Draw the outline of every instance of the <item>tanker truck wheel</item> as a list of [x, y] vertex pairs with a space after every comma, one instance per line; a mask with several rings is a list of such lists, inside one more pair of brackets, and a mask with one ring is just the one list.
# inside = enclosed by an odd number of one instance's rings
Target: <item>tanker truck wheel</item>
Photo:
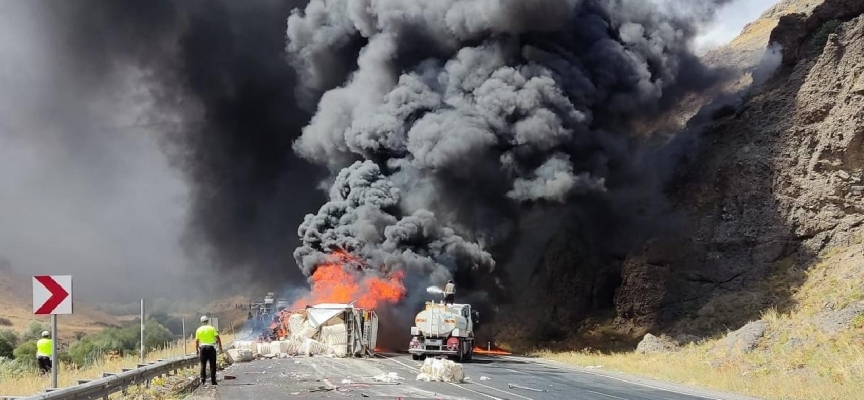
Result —
[[464, 361], [468, 361], [472, 360], [473, 354], [473, 345], [471, 346], [469, 346], [467, 353], [464, 358]]
[[419, 360], [421, 359], [421, 355], [416, 354], [412, 354], [412, 359], [415, 360]]

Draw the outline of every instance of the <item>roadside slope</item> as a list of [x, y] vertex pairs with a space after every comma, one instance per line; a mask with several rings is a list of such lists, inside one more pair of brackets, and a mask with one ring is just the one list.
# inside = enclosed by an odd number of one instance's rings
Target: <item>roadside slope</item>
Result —
[[[49, 319], [47, 316], [37, 316], [32, 314], [32, 283], [29, 277], [24, 277], [4, 269], [0, 274], [0, 317], [7, 319], [12, 325], [0, 326], [0, 328], [11, 329], [17, 332], [21, 332], [28, 327], [31, 321], [47, 323]], [[93, 333], [100, 331], [106, 327], [119, 326], [119, 322], [114, 318], [93, 308], [79, 300], [74, 300], [73, 315], [64, 315], [58, 316], [58, 336], [62, 339], [69, 339], [75, 337], [76, 332]]]
[[[663, 336], [645, 340], [638, 351], [607, 354], [586, 350], [568, 353], [539, 351], [535, 355], [567, 364], [633, 374], [671, 382], [700, 386], [770, 399], [858, 399], [864, 386], [864, 291], [860, 284], [864, 276], [864, 240], [859, 238], [857, 244], [833, 250], [806, 272], [790, 268], [778, 270], [766, 284], [764, 292], [791, 291], [795, 306], [786, 313], [771, 308], [745, 327], [721, 337], [693, 342], [680, 347], [674, 339]], [[804, 283], [797, 290], [793, 283], [799, 280], [799, 274], [805, 274]]]

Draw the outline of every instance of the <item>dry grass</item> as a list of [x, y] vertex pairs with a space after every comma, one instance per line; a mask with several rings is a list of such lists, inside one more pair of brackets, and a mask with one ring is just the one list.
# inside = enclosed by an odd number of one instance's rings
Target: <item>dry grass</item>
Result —
[[[88, 367], [80, 369], [73, 368], [68, 365], [61, 364], [58, 374], [58, 387], [64, 387], [75, 385], [77, 379], [93, 379], [102, 377], [102, 372], [119, 372], [124, 368], [135, 368], [140, 360], [138, 356], [114, 357], [107, 356], [100, 361]], [[50, 388], [51, 375], [41, 375], [35, 371], [17, 378], [0, 376], [0, 395], [32, 395]], [[166, 359], [180, 357], [186, 354], [194, 354], [194, 340], [189, 340], [187, 344], [187, 351], [183, 350], [183, 341], [179, 341], [164, 349], [148, 353], [145, 358], [146, 362], [153, 362], [159, 359]], [[227, 346], [233, 339], [232, 335], [222, 335], [223, 344]]]
[[763, 312], [761, 319], [769, 324], [768, 330], [756, 349], [749, 353], [727, 353], [721, 338], [688, 345], [677, 352], [661, 354], [574, 352], [568, 353], [541, 351], [535, 355], [569, 364], [581, 366], [602, 365], [603, 369], [612, 370], [669, 381], [772, 399], [843, 399], [860, 398], [864, 383], [864, 315], [853, 320], [851, 329], [832, 335], [819, 331], [812, 321], [815, 314], [830, 307], [837, 311], [852, 302], [864, 299], [862, 280], [864, 276], [864, 247], [860, 242], [848, 248], [830, 251], [814, 266], [806, 272], [803, 284], [794, 285], [793, 270], [781, 268], [766, 286], [774, 290], [784, 290], [791, 295], [793, 303], [784, 313], [772, 308]]

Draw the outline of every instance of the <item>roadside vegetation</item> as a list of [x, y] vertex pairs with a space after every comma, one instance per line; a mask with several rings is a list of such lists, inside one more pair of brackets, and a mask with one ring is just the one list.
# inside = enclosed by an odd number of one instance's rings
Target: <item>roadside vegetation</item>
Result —
[[[133, 368], [139, 363], [140, 325], [135, 321], [118, 328], [107, 328], [97, 334], [87, 335], [76, 335], [77, 339], [70, 343], [58, 342], [58, 358], [60, 362], [58, 373], [58, 386], [63, 387], [75, 384], [77, 379], [102, 378], [102, 372], [118, 372], [124, 368]], [[41, 375], [36, 364], [36, 341], [48, 327], [34, 321], [25, 331], [19, 333], [6, 329], [0, 331], [0, 395], [32, 395], [50, 386], [50, 375]], [[145, 322], [145, 360], [152, 361], [177, 357], [194, 352], [194, 341], [190, 340], [186, 343], [186, 350], [182, 339], [178, 340], [172, 332], [152, 317]], [[230, 336], [223, 335], [223, 341], [227, 344], [231, 340]]]
[[790, 294], [791, 303], [764, 311], [756, 324], [764, 328], [764, 333], [752, 337], [752, 343], [743, 350], [729, 345], [742, 337], [731, 332], [717, 337], [698, 340], [680, 347], [676, 345], [660, 351], [636, 352], [600, 352], [589, 349], [577, 352], [535, 351], [533, 355], [572, 365], [610, 370], [770, 399], [843, 399], [860, 398], [864, 384], [864, 285], [864, 244], [860, 241], [847, 248], [830, 250], [808, 270], [797, 270], [781, 263], [761, 293], [751, 293], [741, 295], [755, 297], [785, 292]]

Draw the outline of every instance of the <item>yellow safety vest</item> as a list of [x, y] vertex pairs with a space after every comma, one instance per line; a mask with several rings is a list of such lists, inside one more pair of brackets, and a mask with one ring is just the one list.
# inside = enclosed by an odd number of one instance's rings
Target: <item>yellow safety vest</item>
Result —
[[52, 339], [43, 338], [37, 341], [37, 357], [41, 356], [50, 357], [52, 354]]
[[205, 325], [200, 327], [196, 331], [196, 338], [200, 343], [202, 345], [207, 345], [216, 346], [216, 339], [219, 335], [217, 330], [213, 326], [209, 325]]

